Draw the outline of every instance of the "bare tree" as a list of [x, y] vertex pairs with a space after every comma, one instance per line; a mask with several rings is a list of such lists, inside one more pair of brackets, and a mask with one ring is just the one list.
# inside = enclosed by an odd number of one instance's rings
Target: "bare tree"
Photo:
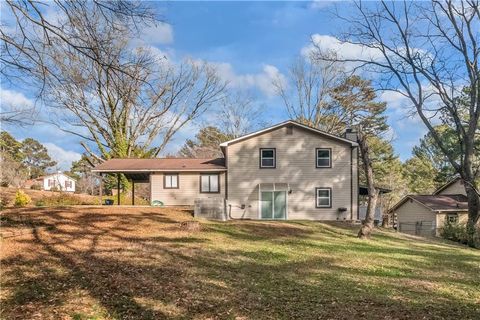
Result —
[[274, 84], [277, 93], [282, 99], [290, 117], [310, 126], [318, 128], [328, 132], [338, 133], [341, 123], [346, 120], [340, 116], [344, 115], [336, 108], [337, 106], [331, 103], [330, 96], [331, 91], [343, 78], [342, 66], [335, 61], [333, 52], [324, 52], [317, 51], [316, 55], [325, 55], [329, 60], [322, 60], [310, 55], [307, 57], [298, 57], [292, 64], [287, 75], [288, 82], [274, 80]]
[[[17, 86], [22, 82], [32, 88], [39, 85], [42, 94], [47, 78], [59, 76], [49, 61], [47, 52], [53, 47], [60, 46], [68, 48], [84, 59], [96, 60], [100, 65], [103, 61], [97, 59], [98, 48], [89, 39], [89, 33], [80, 33], [71, 25], [80, 23], [85, 26], [92, 25], [100, 20], [102, 24], [113, 30], [122, 30], [127, 29], [132, 31], [143, 25], [156, 23], [157, 19], [151, 8], [143, 2], [122, 0], [116, 1], [62, 1], [58, 0], [48, 1], [42, 1], [21, 0], [15, 1], [7, 0], [2, 5], [2, 10], [0, 32], [0, 74], [3, 80], [12, 82]], [[26, 109], [21, 106], [8, 107], [3, 105], [0, 115], [1, 121], [19, 125], [30, 124], [36, 117], [32, 106]], [[101, 67], [112, 67], [106, 64]], [[118, 73], [125, 72], [121, 68]]]
[[263, 106], [256, 102], [252, 95], [244, 92], [229, 92], [221, 99], [219, 109], [216, 115], [216, 120], [223, 133], [232, 139], [246, 134], [268, 125], [265, 120], [262, 120]]
[[[370, 53], [354, 57], [339, 56], [334, 59], [321, 59], [328, 62], [336, 61], [353, 64], [355, 69], [376, 73], [375, 83], [381, 89], [394, 91], [409, 100], [414, 108], [414, 113], [418, 115], [429, 131], [438, 146], [464, 181], [469, 207], [469, 217], [467, 228], [472, 242], [476, 224], [478, 223], [480, 203], [476, 179], [479, 175], [479, 168], [475, 166], [475, 138], [478, 134], [480, 122], [480, 15], [479, 2], [475, 0], [461, 1], [435, 1], [429, 2], [382, 2], [374, 4], [355, 3], [356, 13], [352, 16], [339, 16], [348, 26], [348, 30], [340, 36], [340, 40], [347, 44], [357, 46]], [[461, 159], [455, 158], [436, 131], [434, 126], [440, 119], [454, 126], [461, 152]], [[464, 88], [468, 94], [467, 106], [463, 108], [459, 98]]]
[[[57, 110], [58, 117], [53, 119], [61, 129], [76, 135], [91, 143], [99, 150], [101, 158], [142, 156], [157, 156], [176, 132], [188, 122], [197, 117], [210, 105], [214, 103], [221, 97], [225, 84], [217, 77], [215, 69], [208, 64], [187, 60], [177, 65], [169, 63], [147, 48], [132, 48], [128, 30], [114, 30], [100, 23], [85, 26], [82, 24], [76, 25], [80, 32], [89, 32], [91, 46], [97, 48], [95, 59], [86, 58], [70, 47], [58, 46], [48, 52], [52, 67], [58, 69], [56, 78], [49, 77], [47, 83], [49, 104]], [[84, 145], [89, 155], [94, 153]], [[125, 70], [121, 74], [117, 70]]]

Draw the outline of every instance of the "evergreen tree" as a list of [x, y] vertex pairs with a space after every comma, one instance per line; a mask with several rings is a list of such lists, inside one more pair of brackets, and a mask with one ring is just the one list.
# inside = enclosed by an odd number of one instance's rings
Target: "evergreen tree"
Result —
[[219, 145], [223, 142], [233, 139], [233, 137], [227, 134], [222, 132], [219, 128], [212, 126], [208, 126], [201, 129], [197, 134], [195, 140], [188, 139], [180, 150], [179, 152], [179, 156], [189, 158], [209, 158], [224, 157], [220, 149]]
[[46, 147], [41, 144], [36, 140], [31, 138], [26, 138], [21, 144], [21, 151], [24, 156], [22, 161], [24, 165], [27, 169], [29, 173], [29, 178], [36, 178], [44, 174], [47, 169], [56, 165], [56, 161], [53, 161], [49, 155]]

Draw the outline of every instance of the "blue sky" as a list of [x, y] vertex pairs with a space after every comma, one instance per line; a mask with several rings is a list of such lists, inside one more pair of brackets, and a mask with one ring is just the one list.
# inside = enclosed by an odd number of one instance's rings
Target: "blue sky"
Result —
[[[334, 37], [341, 27], [331, 13], [334, 2], [178, 2], [156, 3], [159, 12], [167, 23], [145, 31], [142, 35], [142, 40], [166, 53], [169, 58], [177, 61], [185, 57], [205, 60], [219, 65], [221, 76], [240, 89], [253, 91], [258, 102], [265, 106], [264, 116], [271, 124], [288, 118], [285, 108], [279, 98], [275, 96], [269, 85], [272, 75], [286, 75], [289, 64], [309, 46], [312, 37], [324, 40], [327, 45], [356, 54], [352, 48], [338, 46]], [[37, 123], [32, 126], [22, 128], [12, 127], [3, 127], [19, 139], [32, 137], [45, 144], [62, 169], [68, 169], [70, 162], [78, 158], [83, 150], [79, 143], [79, 138], [63, 132], [57, 128], [46, 123]], [[408, 101], [392, 93], [384, 93], [379, 97], [388, 102], [389, 122], [393, 130], [395, 151], [404, 160], [410, 156], [412, 148], [426, 131], [424, 125], [416, 118], [406, 118], [405, 114], [409, 107]], [[2, 81], [1, 95], [2, 101], [32, 103], [33, 92], [18, 87], [14, 87]], [[194, 135], [199, 124], [192, 124], [183, 130], [171, 141], [166, 152], [175, 152], [185, 139]], [[336, 3], [341, 11], [349, 10], [349, 3]], [[47, 110], [40, 110], [39, 118]]]

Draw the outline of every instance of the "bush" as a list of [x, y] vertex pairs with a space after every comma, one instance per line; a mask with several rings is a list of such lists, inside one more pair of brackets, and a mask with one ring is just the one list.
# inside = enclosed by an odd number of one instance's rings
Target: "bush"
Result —
[[[461, 224], [457, 222], [451, 222], [446, 219], [444, 226], [441, 230], [441, 236], [446, 239], [462, 243], [463, 244], [468, 244], [468, 237], [467, 228], [465, 224]], [[480, 228], [475, 231], [473, 242], [475, 247], [480, 247]]]
[[23, 207], [27, 205], [31, 202], [31, 198], [21, 190], [18, 190], [16, 193], [15, 197], [14, 204], [16, 207]]
[[43, 187], [39, 184], [35, 184], [31, 185], [30, 189], [35, 190], [41, 190], [42, 188]]
[[38, 208], [39, 207], [45, 206], [45, 201], [42, 199], [38, 200], [35, 202], [35, 204]]

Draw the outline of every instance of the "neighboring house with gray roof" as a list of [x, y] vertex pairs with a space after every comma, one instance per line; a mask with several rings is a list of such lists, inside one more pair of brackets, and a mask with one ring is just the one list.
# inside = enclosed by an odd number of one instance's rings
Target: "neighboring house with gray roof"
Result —
[[150, 182], [151, 204], [176, 205], [186, 205], [191, 206], [200, 199], [221, 199], [226, 217], [234, 219], [298, 219], [321, 220], [358, 220], [358, 153], [355, 133], [347, 132], [344, 138], [290, 120], [220, 144], [224, 158], [216, 159], [185, 159], [177, 158], [155, 159], [111, 159], [97, 166], [93, 171], [101, 174], [112, 173], [122, 173], [134, 182]]
[[390, 210], [396, 217], [398, 228], [399, 231], [411, 234], [422, 235], [426, 236], [433, 235], [439, 235], [440, 230], [444, 225], [447, 220], [453, 222], [466, 223], [468, 219], [468, 206], [466, 194], [463, 184], [463, 182], [460, 178], [456, 177], [438, 189], [431, 195], [407, 195], [402, 199]]

